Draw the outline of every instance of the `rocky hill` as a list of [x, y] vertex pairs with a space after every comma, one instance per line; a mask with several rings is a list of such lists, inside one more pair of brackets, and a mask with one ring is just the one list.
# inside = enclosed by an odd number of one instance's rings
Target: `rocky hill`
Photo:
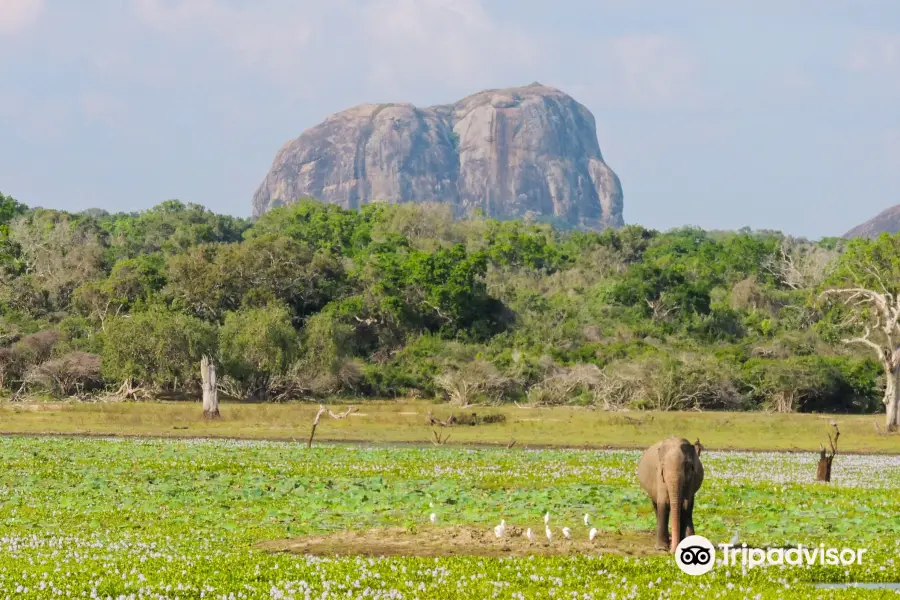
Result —
[[453, 204], [459, 215], [480, 209], [493, 218], [518, 218], [530, 212], [538, 216], [551, 217], [574, 226], [595, 228], [622, 226], [623, 195], [618, 176], [605, 164], [598, 144], [594, 117], [585, 107], [561, 91], [536, 83], [524, 87], [483, 91], [453, 104], [422, 108], [407, 104], [364, 104], [336, 114], [284, 145], [276, 156], [272, 166], [253, 198], [253, 216], [301, 197], [312, 197], [352, 209], [377, 200], [391, 203], [436, 201]]
[[896, 205], [883, 211], [871, 219], [853, 228], [844, 234], [844, 238], [849, 239], [860, 237], [874, 238], [885, 232], [892, 234], [896, 234], [900, 229], [900, 205]]

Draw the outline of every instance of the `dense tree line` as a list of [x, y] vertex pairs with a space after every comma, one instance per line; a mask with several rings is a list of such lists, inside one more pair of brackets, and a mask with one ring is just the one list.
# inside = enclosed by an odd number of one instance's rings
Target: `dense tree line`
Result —
[[822, 302], [821, 291], [831, 284], [853, 282], [859, 261], [900, 259], [897, 239], [807, 242], [768, 231], [711, 232], [688, 227], [663, 233], [636, 226], [599, 232], [567, 231], [536, 221], [499, 221], [478, 217], [454, 220], [447, 206], [370, 204], [357, 212], [309, 200], [273, 210], [254, 222], [216, 214], [200, 206], [170, 200], [142, 213], [68, 212], [29, 207], [0, 194], [0, 390], [16, 398], [29, 393], [62, 396], [120, 392], [130, 395], [197, 394], [199, 360], [206, 354], [218, 361], [222, 392], [237, 398], [277, 400], [338, 394], [375, 397], [442, 396], [458, 403], [510, 401], [661, 409], [714, 408], [872, 412], [879, 409], [882, 372], [877, 360], [840, 341], [848, 328], [847, 306]]

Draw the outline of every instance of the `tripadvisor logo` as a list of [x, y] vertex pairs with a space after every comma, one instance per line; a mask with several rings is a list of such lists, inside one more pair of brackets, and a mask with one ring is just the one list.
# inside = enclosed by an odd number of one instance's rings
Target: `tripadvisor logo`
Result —
[[675, 556], [676, 563], [681, 570], [686, 573], [692, 575], [701, 575], [706, 573], [712, 569], [714, 565], [716, 552], [715, 548], [711, 542], [705, 537], [697, 535], [692, 535], [681, 540], [676, 549]]
[[[723, 555], [717, 564], [725, 566], [736, 566], [740, 565], [750, 568], [761, 566], [784, 565], [799, 566], [804, 565], [850, 565], [862, 563], [862, 557], [866, 549], [838, 548], [825, 548], [824, 543], [815, 548], [799, 544], [795, 547], [785, 548], [748, 548], [746, 544], [736, 547], [730, 544], [721, 544], [720, 548]], [[683, 572], [692, 575], [701, 575], [710, 571], [716, 563], [716, 550], [713, 544], [703, 536], [693, 535], [682, 540], [676, 548], [675, 557], [676, 563]]]

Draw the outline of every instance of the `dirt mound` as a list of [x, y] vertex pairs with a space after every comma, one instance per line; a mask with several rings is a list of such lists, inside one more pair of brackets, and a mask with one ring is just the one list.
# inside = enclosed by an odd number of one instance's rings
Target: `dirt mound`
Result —
[[622, 533], [602, 532], [589, 542], [587, 531], [573, 531], [571, 540], [564, 539], [560, 530], [554, 530], [553, 542], [547, 540], [542, 530], [536, 530], [534, 543], [524, 536], [525, 528], [508, 526], [504, 538], [496, 538], [492, 528], [455, 527], [423, 527], [416, 529], [391, 528], [362, 531], [348, 531], [331, 534], [262, 542], [256, 546], [265, 551], [318, 555], [411, 556], [433, 557], [450, 556], [478, 556], [491, 557], [536, 555], [547, 556], [557, 555], [616, 554], [639, 556], [665, 554], [655, 548], [655, 534], [651, 532], [630, 532]]

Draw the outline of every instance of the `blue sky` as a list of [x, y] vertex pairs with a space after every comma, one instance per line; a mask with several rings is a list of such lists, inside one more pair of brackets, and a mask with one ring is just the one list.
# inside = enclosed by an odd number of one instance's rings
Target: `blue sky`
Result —
[[565, 90], [589, 108], [596, 116], [600, 148], [624, 185], [626, 222], [664, 229], [687, 224], [711, 228], [772, 228], [810, 237], [837, 235], [900, 200], [900, 8], [898, 0], [579, 0], [37, 0], [0, 0], [0, 189], [28, 204], [67, 209], [139, 210], [169, 198], [198, 202], [220, 212], [249, 216], [251, 197], [281, 145], [332, 113], [362, 102], [408, 101], [421, 105], [450, 102], [479, 90], [539, 82]]

